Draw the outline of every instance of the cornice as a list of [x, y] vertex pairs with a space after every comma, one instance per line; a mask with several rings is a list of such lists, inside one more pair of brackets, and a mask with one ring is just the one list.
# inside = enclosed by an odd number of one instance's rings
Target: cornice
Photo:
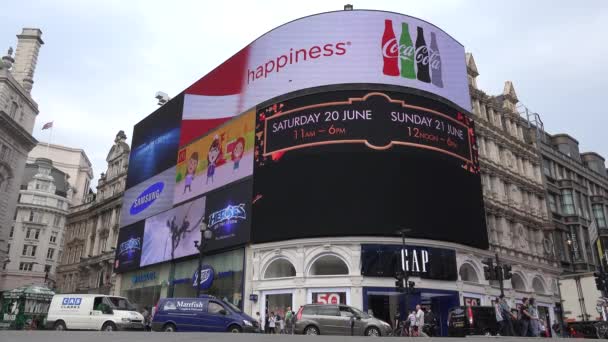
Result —
[[27, 152], [31, 151], [35, 147], [38, 142], [35, 138], [20, 125], [15, 122], [7, 113], [0, 109], [0, 125], [3, 129], [2, 130], [3, 134], [6, 134], [11, 136], [26, 148]]

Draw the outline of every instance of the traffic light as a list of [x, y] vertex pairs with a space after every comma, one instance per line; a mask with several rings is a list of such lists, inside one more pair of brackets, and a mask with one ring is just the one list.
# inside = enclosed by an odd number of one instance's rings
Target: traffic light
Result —
[[503, 279], [507, 280], [512, 278], [512, 269], [511, 265], [503, 265]]
[[496, 273], [494, 267], [493, 259], [491, 258], [487, 258], [487, 259], [483, 261], [484, 267], [484, 276], [486, 280], [497, 280]]
[[404, 284], [404, 280], [405, 274], [402, 272], [404, 271], [397, 271], [395, 272], [395, 276], [396, 282], [395, 280], [395, 285], [397, 292], [401, 292], [401, 293], [405, 292]]
[[413, 293], [414, 291], [415, 286], [415, 282], [413, 281], [408, 281], [408, 285], [407, 289], [408, 293]]
[[605, 277], [602, 273], [598, 272], [595, 272], [594, 274], [596, 286], [597, 289], [601, 291], [605, 291], [606, 289], [606, 281]]

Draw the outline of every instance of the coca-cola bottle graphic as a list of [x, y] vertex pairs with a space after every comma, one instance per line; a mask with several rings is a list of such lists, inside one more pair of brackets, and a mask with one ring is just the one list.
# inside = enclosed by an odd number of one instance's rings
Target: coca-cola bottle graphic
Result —
[[385, 26], [384, 33], [382, 37], [382, 47], [381, 45], [383, 56], [383, 74], [390, 76], [399, 76], [398, 57], [399, 53], [395, 34], [393, 30], [392, 21], [387, 19], [385, 22]]
[[408, 24], [404, 21], [402, 24], [402, 30], [398, 48], [399, 52], [401, 71], [400, 69], [401, 76], [405, 78], [416, 79], [415, 64], [414, 56], [415, 50], [410, 36]]
[[424, 37], [424, 32], [422, 27], [417, 27], [417, 35], [415, 47], [416, 47], [415, 56], [416, 63], [417, 67], [417, 79], [423, 82], [430, 83], [429, 64], [429, 58], [428, 49]]
[[430, 56], [430, 64], [432, 84], [436, 85], [438, 87], [443, 88], [442, 71], [442, 66], [440, 52], [437, 43], [436, 36], [434, 32], [431, 33]]

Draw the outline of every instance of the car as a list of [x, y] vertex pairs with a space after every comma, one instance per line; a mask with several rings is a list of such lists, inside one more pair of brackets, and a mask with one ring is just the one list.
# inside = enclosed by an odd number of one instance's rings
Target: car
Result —
[[391, 325], [364, 312], [348, 305], [326, 304], [310, 304], [300, 307], [296, 316], [295, 331], [296, 334], [314, 335], [347, 335], [372, 336], [388, 336], [392, 333]]
[[177, 331], [184, 332], [231, 332], [235, 333], [246, 332], [252, 333], [259, 332], [258, 322], [256, 320], [244, 313], [236, 306], [231, 303], [218, 299], [213, 296], [204, 295], [198, 298], [161, 298], [155, 308], [150, 328], [154, 331], [173, 332]]
[[496, 319], [495, 311], [494, 307], [488, 306], [460, 306], [451, 308], [448, 312], [448, 336], [453, 336], [462, 337], [470, 335], [497, 335], [499, 328]]
[[53, 296], [47, 316], [46, 329], [63, 330], [101, 330], [105, 331], [126, 330], [144, 330], [144, 318], [126, 298], [99, 294], [62, 294]]

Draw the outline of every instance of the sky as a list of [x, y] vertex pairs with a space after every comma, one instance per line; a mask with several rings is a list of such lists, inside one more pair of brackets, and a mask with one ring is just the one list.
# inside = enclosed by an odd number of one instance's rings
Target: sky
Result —
[[[346, 1], [318, 0], [296, 1], [174, 1], [62, 0], [3, 2], [0, 17], [0, 51], [3, 55], [10, 45], [16, 47], [16, 36], [24, 26], [42, 29], [45, 44], [40, 51], [32, 96], [40, 107], [33, 135], [40, 141], [49, 141], [49, 131], [41, 131], [42, 124], [54, 121], [52, 143], [84, 149], [93, 165], [95, 179], [107, 169], [105, 159], [118, 131], [124, 130], [130, 143], [133, 126], [157, 108], [156, 91], [163, 91], [172, 96], [177, 94], [249, 43], [274, 27], [306, 15], [342, 9]], [[352, 2], [355, 8], [394, 11], [423, 19], [441, 28], [464, 45], [467, 52], [473, 53], [479, 72], [478, 87], [490, 95], [500, 95], [507, 80], [512, 81], [520, 102], [541, 116], [546, 131], [550, 133], [567, 133], [579, 140], [581, 152], [594, 151], [608, 158], [608, 144], [603, 135], [608, 119], [601, 103], [608, 94], [608, 46], [607, 41], [608, 1], [536, 1], [428, 0], [390, 1], [374, 0]]]

